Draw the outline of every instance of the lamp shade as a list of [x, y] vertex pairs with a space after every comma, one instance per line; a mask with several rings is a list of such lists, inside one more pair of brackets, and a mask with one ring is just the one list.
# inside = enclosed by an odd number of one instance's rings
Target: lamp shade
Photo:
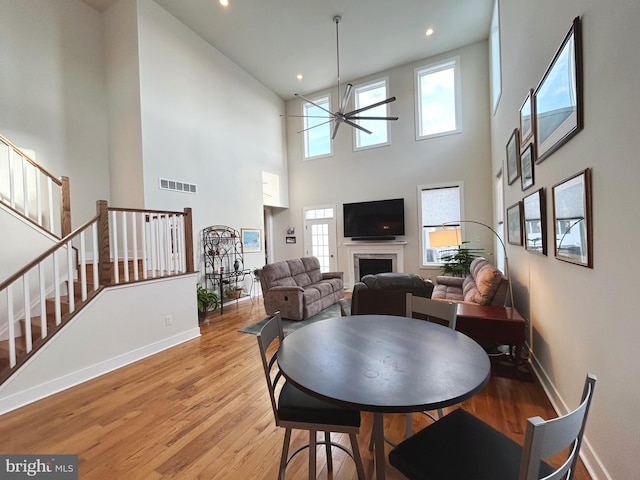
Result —
[[430, 247], [435, 248], [458, 245], [462, 244], [461, 234], [461, 230], [459, 228], [449, 229], [442, 229], [430, 232], [429, 233], [429, 237]]

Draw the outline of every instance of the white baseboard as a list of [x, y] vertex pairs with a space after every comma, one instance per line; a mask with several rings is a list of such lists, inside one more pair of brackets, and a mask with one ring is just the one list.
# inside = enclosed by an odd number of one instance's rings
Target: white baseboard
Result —
[[[150, 356], [192, 339], [200, 336], [200, 328], [195, 328], [138, 349], [79, 370], [34, 387], [3, 398], [0, 410], [0, 415], [60, 392]], [[34, 361], [35, 357], [28, 361]], [[10, 382], [10, 378], [6, 383]]]

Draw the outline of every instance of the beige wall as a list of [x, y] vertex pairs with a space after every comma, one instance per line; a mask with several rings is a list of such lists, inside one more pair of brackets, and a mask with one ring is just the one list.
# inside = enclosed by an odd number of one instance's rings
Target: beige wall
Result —
[[[494, 173], [503, 167], [505, 145], [512, 131], [518, 124], [519, 109], [529, 89], [535, 88], [576, 16], [582, 16], [584, 67], [584, 130], [535, 168], [535, 189], [544, 187], [547, 193], [547, 232], [553, 232], [550, 188], [558, 182], [588, 167], [593, 171], [594, 268], [590, 269], [562, 262], [554, 258], [552, 242], [548, 256], [531, 255], [521, 247], [508, 246], [518, 310], [531, 322], [533, 362], [550, 396], [561, 412], [577, 405], [586, 372], [594, 372], [598, 379], [583, 452], [596, 478], [637, 479], [637, 453], [640, 449], [640, 388], [637, 381], [640, 372], [635, 356], [640, 327], [636, 305], [637, 282], [632, 279], [640, 264], [633, 245], [640, 236], [640, 227], [633, 220], [635, 206], [640, 202], [640, 167], [637, 160], [637, 126], [640, 122], [638, 86], [640, 75], [640, 56], [637, 50], [637, 22], [640, 18], [640, 4], [635, 0], [604, 2], [598, 0], [536, 1], [501, 1], [503, 92], [497, 112], [491, 122]], [[511, 205], [524, 197], [518, 182], [505, 188], [505, 205]]]
[[[304, 161], [303, 156], [303, 141], [300, 118], [290, 118], [287, 124], [290, 189], [290, 209], [276, 214], [273, 243], [276, 251], [276, 260], [303, 255], [303, 234], [302, 211], [304, 207], [328, 204], [336, 205], [337, 212], [338, 269], [348, 272], [347, 247], [342, 244], [351, 240], [343, 238], [342, 203], [403, 197], [405, 201], [406, 236], [397, 238], [407, 242], [404, 252], [405, 271], [422, 274], [427, 277], [437, 275], [438, 269], [420, 269], [420, 257], [417, 185], [463, 181], [465, 217], [491, 224], [492, 217], [491, 173], [489, 131], [487, 46], [483, 41], [442, 55], [380, 73], [364, 79], [349, 80], [355, 85], [387, 76], [389, 80], [389, 95], [397, 97], [397, 101], [390, 104], [390, 113], [399, 117], [399, 121], [389, 122], [391, 145], [353, 152], [353, 129], [346, 125], [341, 126], [334, 143], [334, 156]], [[458, 55], [460, 60], [462, 95], [462, 133], [417, 141], [415, 137], [414, 109], [414, 68], [451, 58]], [[493, 235], [487, 230], [468, 227], [465, 239], [472, 239], [472, 246], [493, 251]], [[295, 226], [298, 237], [296, 245], [287, 245], [284, 240], [286, 228]], [[301, 103], [298, 99], [287, 102], [287, 113], [300, 115]], [[336, 88], [331, 91], [332, 99], [336, 103]]]

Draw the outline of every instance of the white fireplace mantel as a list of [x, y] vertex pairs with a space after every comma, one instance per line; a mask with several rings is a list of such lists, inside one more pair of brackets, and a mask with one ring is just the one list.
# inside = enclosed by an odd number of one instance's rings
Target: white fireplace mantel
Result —
[[377, 243], [369, 242], [349, 242], [344, 244], [347, 248], [349, 269], [348, 270], [348, 280], [347, 289], [352, 291], [353, 285], [359, 280], [356, 280], [356, 263], [359, 257], [375, 258], [379, 257], [384, 258], [392, 258], [395, 272], [404, 272], [404, 248], [408, 242], [402, 241], [394, 241], [392, 242]]

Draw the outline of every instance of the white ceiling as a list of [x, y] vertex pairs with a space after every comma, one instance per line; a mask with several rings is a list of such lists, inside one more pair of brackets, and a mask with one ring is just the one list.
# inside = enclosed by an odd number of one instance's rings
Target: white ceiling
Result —
[[[339, 27], [341, 83], [432, 56], [487, 38], [493, 0], [229, 0], [229, 7], [222, 7], [217, 0], [154, 0], [161, 6], [265, 85], [284, 99], [292, 98], [295, 93], [305, 94], [327, 88], [337, 83], [335, 14], [343, 17]], [[100, 11], [104, 11], [119, 0], [82, 0]], [[436, 32], [430, 37], [426, 37], [425, 32], [429, 26]], [[296, 79], [297, 73], [305, 77], [301, 80]]]

